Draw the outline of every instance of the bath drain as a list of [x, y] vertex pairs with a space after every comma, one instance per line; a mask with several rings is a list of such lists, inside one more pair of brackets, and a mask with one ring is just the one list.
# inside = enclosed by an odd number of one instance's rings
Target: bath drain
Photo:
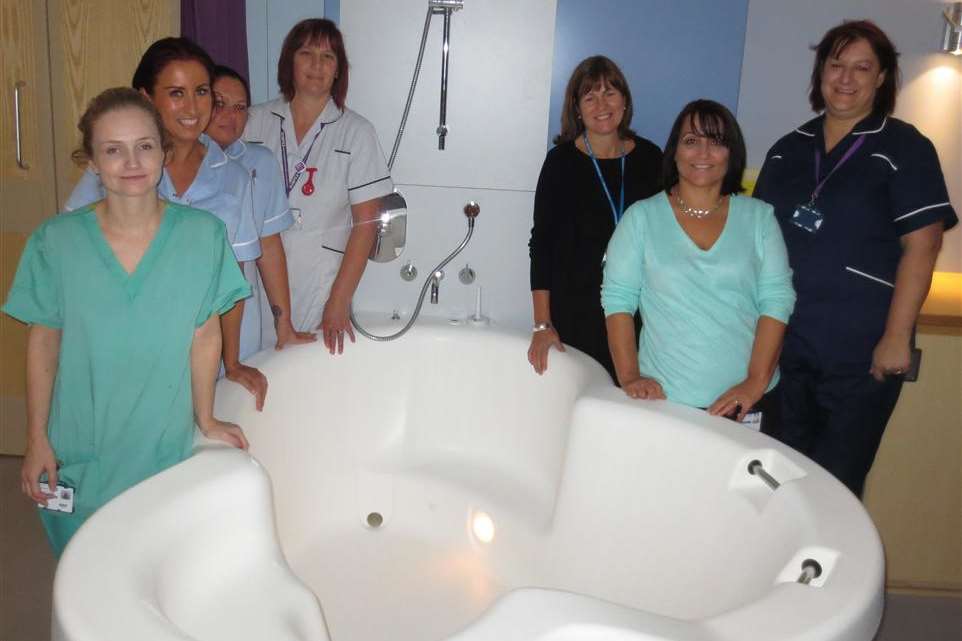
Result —
[[380, 527], [383, 523], [383, 517], [380, 513], [376, 512], [372, 512], [367, 515], [366, 520], [368, 526], [372, 528], [376, 528]]

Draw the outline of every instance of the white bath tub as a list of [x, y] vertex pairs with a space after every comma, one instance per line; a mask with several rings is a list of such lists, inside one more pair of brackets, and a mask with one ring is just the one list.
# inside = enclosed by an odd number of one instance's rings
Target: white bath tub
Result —
[[[539, 378], [526, 362], [527, 336], [424, 320], [399, 342], [377, 344], [361, 338], [336, 359], [317, 345], [259, 354], [254, 361], [271, 380], [267, 404], [258, 414], [248, 393], [232, 383], [219, 384], [216, 415], [241, 423], [251, 440], [251, 454], [203, 445], [194, 457], [116, 498], [89, 521], [66, 550], [56, 575], [54, 638], [71, 641], [252, 640], [416, 641], [629, 639], [638, 641], [831, 640], [869, 641], [876, 631], [882, 610], [883, 556], [877, 533], [860, 503], [828, 474], [798, 454], [744, 427], [666, 402], [631, 401], [609, 384], [603, 370], [579, 352], [552, 353], [549, 372]], [[797, 582], [805, 559], [817, 560], [823, 572], [808, 585]], [[774, 491], [747, 467], [756, 459], [783, 485]], [[483, 512], [494, 526], [493, 540], [482, 543], [474, 525], [485, 526]]]

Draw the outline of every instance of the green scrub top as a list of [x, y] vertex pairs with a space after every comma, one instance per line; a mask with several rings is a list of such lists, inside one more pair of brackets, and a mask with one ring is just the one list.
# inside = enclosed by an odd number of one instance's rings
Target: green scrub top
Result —
[[60, 482], [75, 489], [75, 510], [73, 514], [39, 510], [54, 552], [59, 556], [70, 537], [95, 510], [126, 489], [190, 456], [194, 432], [190, 363], [190, 351], [195, 330], [214, 314], [222, 314], [251, 293], [229, 246], [224, 223], [209, 213], [168, 202], [153, 240], [133, 273], [127, 275], [103, 236], [92, 206], [48, 219], [29, 237], [3, 311], [18, 320], [62, 330], [61, 346], [48, 423], [49, 438], [60, 466]]

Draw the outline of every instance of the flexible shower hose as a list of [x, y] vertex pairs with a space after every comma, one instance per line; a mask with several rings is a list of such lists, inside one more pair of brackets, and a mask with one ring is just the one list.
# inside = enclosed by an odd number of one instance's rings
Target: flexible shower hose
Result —
[[[462, 251], [472, 236], [474, 227], [474, 218], [469, 218], [467, 235], [453, 252], [433, 269], [428, 275], [423, 284], [415, 307], [408, 322], [397, 332], [385, 336], [381, 336], [370, 333], [361, 326], [355, 316], [352, 303], [350, 314], [350, 322], [360, 334], [372, 340], [382, 342], [394, 340], [404, 335], [417, 320], [432, 278], [436, 272], [442, 269]], [[416, 63], [409, 91], [396, 137], [388, 163], [389, 172], [393, 169], [412, 103], [422, 64], [431, 19], [433, 12], [433, 7], [429, 4], [426, 16]]]

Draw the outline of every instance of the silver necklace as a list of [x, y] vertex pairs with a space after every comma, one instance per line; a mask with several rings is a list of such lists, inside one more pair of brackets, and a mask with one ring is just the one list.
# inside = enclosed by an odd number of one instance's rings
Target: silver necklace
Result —
[[680, 213], [693, 218], [702, 219], [710, 215], [720, 207], [724, 201], [725, 195], [721, 196], [716, 204], [710, 208], [706, 209], [700, 209], [691, 207], [685, 204], [679, 193], [675, 193], [675, 197]]

